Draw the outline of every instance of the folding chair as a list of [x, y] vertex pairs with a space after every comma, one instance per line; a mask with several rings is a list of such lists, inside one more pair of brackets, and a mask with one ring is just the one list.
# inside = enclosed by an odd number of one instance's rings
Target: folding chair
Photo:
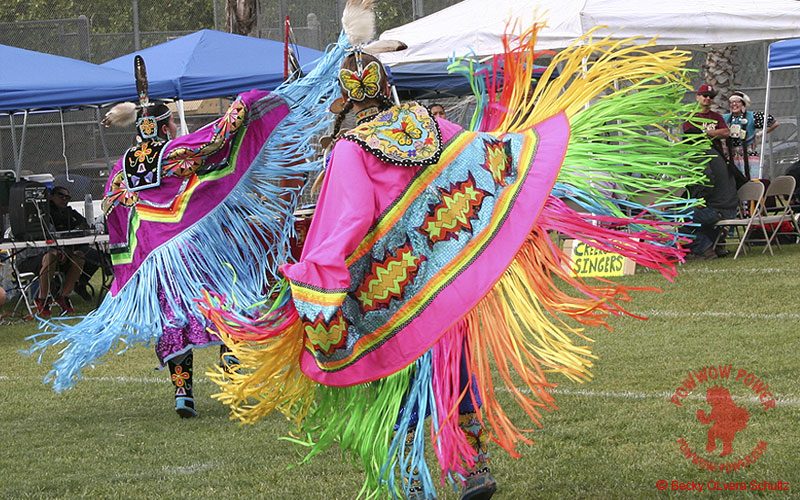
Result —
[[1, 271], [5, 278], [13, 287], [9, 291], [17, 296], [15, 305], [11, 314], [15, 316], [21, 305], [24, 305], [29, 315], [32, 316], [34, 309], [33, 293], [38, 283], [38, 277], [35, 273], [27, 272], [20, 273], [17, 268], [17, 254], [20, 251], [9, 251], [3, 250], [0, 254], [0, 266], [3, 266]]
[[[797, 216], [791, 206], [791, 201], [796, 185], [796, 179], [792, 176], [783, 175], [773, 179], [766, 191], [763, 221], [766, 224], [774, 224], [775, 226], [769, 239], [770, 243], [776, 242], [780, 249], [780, 240], [776, 239], [784, 222], [791, 222], [793, 231], [783, 234], [795, 235], [795, 242], [800, 241], [800, 229], [798, 226]], [[774, 200], [774, 205], [769, 204], [769, 200]]]
[[[764, 237], [765, 244], [771, 255], [774, 255], [771, 246], [771, 242], [763, 221], [763, 208], [765, 189], [763, 182], [749, 181], [738, 190], [739, 205], [737, 218], [720, 220], [714, 226], [721, 228], [731, 228], [738, 239], [738, 244], [734, 259], [738, 257], [739, 253], [744, 249], [746, 243], [754, 226], [760, 227]], [[721, 230], [714, 243], [716, 248], [723, 234]], [[724, 244], [729, 245], [730, 241]]]

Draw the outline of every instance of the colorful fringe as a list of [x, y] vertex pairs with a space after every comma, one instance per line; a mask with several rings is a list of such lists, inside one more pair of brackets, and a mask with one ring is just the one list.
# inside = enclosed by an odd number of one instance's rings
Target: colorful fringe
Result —
[[[282, 85], [274, 92], [289, 105], [290, 111], [273, 130], [234, 189], [202, 219], [150, 254], [122, 288], [114, 295], [108, 294], [99, 308], [76, 322], [42, 321], [43, 332], [29, 337], [35, 344], [28, 350], [28, 354], [39, 353], [39, 362], [48, 347], [61, 347], [60, 356], [45, 379], [57, 392], [71, 387], [81, 376], [82, 368], [95, 363], [110, 350], [120, 349], [120, 353], [137, 344], [149, 345], [157, 341], [167, 320], [159, 307], [157, 291], [161, 284], [175, 303], [192, 304], [208, 285], [248, 306], [262, 300], [264, 290], [268, 288], [268, 279], [277, 275], [276, 266], [290, 258], [289, 240], [293, 233], [293, 215], [298, 197], [298, 188], [281, 187], [281, 181], [292, 181], [305, 174], [315, 173], [322, 168], [322, 159], [316, 159], [316, 138], [328, 129], [331, 123], [330, 114], [318, 104], [339, 95], [335, 76], [344, 55], [344, 40], [326, 54], [309, 74], [302, 78]], [[201, 314], [192, 307], [175, 310], [177, 324], [185, 323], [189, 314], [203, 321]], [[249, 221], [261, 221], [260, 227]], [[254, 194], [261, 201], [254, 204]]]
[[[555, 372], [577, 382], [589, 379], [593, 359], [585, 327], [607, 327], [610, 315], [633, 315], [623, 306], [632, 291], [652, 289], [627, 287], [604, 280], [591, 284], [571, 274], [568, 260], [547, 232], [555, 231], [600, 249], [617, 252], [672, 279], [676, 262], [683, 258], [674, 215], [633, 201], [635, 193], [664, 189], [657, 206], [679, 205], [684, 210], [694, 203], [672, 193], [702, 180], [702, 151], [670, 133], [686, 120], [691, 109], [680, 102], [688, 85], [682, 67], [689, 55], [673, 50], [650, 52], [651, 43], [636, 45], [631, 41], [592, 40], [592, 33], [555, 57], [550, 68], [563, 64], [561, 75], [552, 79], [553, 69], [548, 70], [531, 92], [529, 86], [534, 57], [535, 26], [523, 36], [521, 44], [505, 53], [503, 89], [498, 99], [490, 92], [480, 98], [487, 103], [475, 118], [481, 129], [499, 133], [527, 130], [542, 119], [562, 111], [569, 117], [572, 133], [565, 161], [554, 190], [513, 262], [487, 295], [438, 340], [431, 350], [410, 366], [382, 380], [350, 387], [325, 387], [310, 383], [297, 368], [297, 346], [304, 341], [291, 300], [254, 319], [236, 312], [236, 307], [219, 296], [206, 296], [202, 308], [243, 363], [232, 380], [215, 379], [222, 389], [221, 399], [230, 405], [236, 418], [250, 423], [277, 408], [301, 424], [301, 432], [310, 436], [308, 459], [335, 443], [357, 455], [368, 475], [362, 493], [401, 495], [415, 477], [431, 495], [435, 485], [424, 458], [425, 438], [422, 423], [425, 415], [431, 415], [429, 438], [440, 465], [441, 478], [456, 478], [475, 466], [467, 436], [458, 426], [458, 406], [464, 398], [483, 401], [477, 415], [489, 437], [513, 456], [517, 456], [516, 443], [529, 441], [529, 430], [512, 421], [501, 405], [498, 386], [509, 393], [535, 426], [541, 426], [541, 411], [555, 408], [546, 374]], [[460, 357], [464, 355], [472, 383], [467, 390], [458, 386]], [[573, 211], [558, 198], [572, 199], [593, 215]], [[404, 447], [408, 438], [414, 444], [408, 453]], [[475, 83], [474, 88], [493, 88]]]

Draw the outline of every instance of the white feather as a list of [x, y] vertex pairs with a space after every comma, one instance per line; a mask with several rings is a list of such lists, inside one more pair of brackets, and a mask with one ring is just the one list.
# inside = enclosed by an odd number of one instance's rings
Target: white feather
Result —
[[375, 35], [375, 16], [373, 8], [375, 0], [348, 0], [343, 13], [342, 20], [342, 25], [345, 32], [351, 45], [355, 47], [365, 44], [374, 39]]
[[109, 110], [101, 122], [105, 127], [126, 127], [132, 125], [136, 120], [136, 116], [137, 112], [135, 103], [129, 102], [124, 102], [116, 105]]
[[406, 44], [400, 41], [394, 40], [378, 40], [366, 45], [363, 50], [367, 53], [374, 55], [381, 53], [398, 51], [408, 48]]

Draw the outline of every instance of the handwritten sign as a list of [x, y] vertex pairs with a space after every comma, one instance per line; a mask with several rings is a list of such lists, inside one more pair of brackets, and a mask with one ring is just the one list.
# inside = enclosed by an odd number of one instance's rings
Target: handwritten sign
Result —
[[573, 274], [582, 277], [611, 277], [635, 274], [635, 262], [616, 253], [606, 252], [590, 246], [582, 242], [575, 240], [566, 240], [564, 244], [564, 251], [569, 256], [571, 263], [571, 270]]

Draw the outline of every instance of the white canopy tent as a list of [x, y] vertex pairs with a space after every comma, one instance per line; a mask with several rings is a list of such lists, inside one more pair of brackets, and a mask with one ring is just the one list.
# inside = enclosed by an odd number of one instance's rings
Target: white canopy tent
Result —
[[384, 32], [379, 38], [403, 41], [410, 48], [394, 53], [382, 54], [381, 59], [389, 65], [426, 61], [445, 60], [452, 56], [476, 55], [483, 56], [502, 52], [502, 36], [507, 29], [509, 20], [515, 20], [525, 26], [535, 21], [547, 20], [547, 26], [540, 31], [537, 46], [542, 49], [564, 48], [592, 27], [604, 26], [597, 34], [623, 38], [634, 36], [657, 37], [659, 45], [672, 46], [703, 45], [800, 37], [800, 2], [793, 0], [672, 0], [668, 2], [632, 2], [628, 0], [487, 0], [465, 0], [457, 4], [403, 26]]

